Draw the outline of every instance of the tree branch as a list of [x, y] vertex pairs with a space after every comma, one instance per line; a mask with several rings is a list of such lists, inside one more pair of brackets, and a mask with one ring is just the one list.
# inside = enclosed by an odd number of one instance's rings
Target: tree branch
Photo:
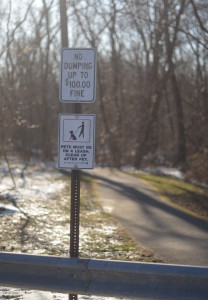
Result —
[[200, 27], [204, 32], [208, 33], [208, 31], [206, 27], [204, 25], [198, 13], [197, 7], [196, 6], [194, 2], [194, 0], [190, 0], [190, 2], [193, 8], [194, 14], [198, 22]]

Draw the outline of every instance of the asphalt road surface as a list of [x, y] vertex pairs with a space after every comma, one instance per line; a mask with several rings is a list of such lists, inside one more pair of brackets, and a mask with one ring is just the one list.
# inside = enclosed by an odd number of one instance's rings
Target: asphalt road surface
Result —
[[117, 218], [128, 230], [134, 237], [139, 242], [153, 250], [157, 257], [163, 259], [165, 263], [188, 265], [208, 266], [208, 222], [203, 221], [183, 212], [168, 204], [160, 198], [158, 194], [147, 185], [132, 176], [116, 170], [108, 168], [97, 168], [87, 173], [98, 180], [98, 195], [104, 209]]

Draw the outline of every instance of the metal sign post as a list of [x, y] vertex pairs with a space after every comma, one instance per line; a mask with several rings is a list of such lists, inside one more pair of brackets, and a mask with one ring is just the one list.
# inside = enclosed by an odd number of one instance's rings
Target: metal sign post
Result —
[[[74, 104], [74, 114], [59, 114], [59, 134], [58, 145], [59, 143], [58, 152], [58, 164], [59, 168], [67, 168], [72, 169], [71, 174], [71, 207], [70, 230], [70, 257], [79, 257], [79, 228], [80, 206], [80, 169], [92, 169], [94, 166], [95, 132], [95, 115], [84, 114], [80, 114], [81, 106], [80, 104]], [[69, 296], [69, 300], [76, 300], [78, 295], [71, 294]]]
[[[72, 170], [71, 173], [71, 200], [70, 221], [70, 257], [78, 257], [79, 255], [79, 233], [80, 213], [80, 170]], [[75, 113], [81, 113], [82, 108], [80, 104], [74, 104], [73, 111]], [[69, 294], [69, 300], [77, 300], [79, 295], [75, 294]]]
[[[81, 103], [90, 103], [95, 101], [96, 81], [96, 53], [95, 49], [80, 48], [76, 49], [63, 48], [68, 46], [67, 16], [66, 9], [66, 0], [59, 0], [60, 7], [61, 35], [62, 43], [61, 72], [59, 96], [60, 101], [67, 103], [68, 102], [74, 103], [73, 108], [73, 115], [60, 115], [59, 120], [59, 168], [71, 168], [71, 207], [70, 230], [70, 257], [79, 257], [79, 227], [80, 205], [80, 169], [93, 168], [94, 164], [94, 133], [95, 115], [77, 115], [82, 113], [82, 107]], [[77, 300], [78, 296], [75, 294], [69, 294], [69, 300]]]
[[78, 257], [79, 255], [79, 225], [80, 205], [80, 171], [78, 170], [73, 170], [71, 176], [71, 214], [70, 233], [70, 257]]

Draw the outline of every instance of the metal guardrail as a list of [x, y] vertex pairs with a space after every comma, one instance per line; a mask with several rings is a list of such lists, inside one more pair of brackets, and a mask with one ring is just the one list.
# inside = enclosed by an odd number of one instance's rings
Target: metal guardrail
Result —
[[181, 299], [194, 300], [198, 299], [203, 300], [208, 299], [208, 267], [187, 266], [145, 263], [127, 262], [87, 259], [71, 258], [48, 256], [40, 256], [20, 254], [0, 253], [0, 286], [17, 287], [28, 289], [44, 290], [56, 292], [89, 295], [111, 296], [140, 299]]

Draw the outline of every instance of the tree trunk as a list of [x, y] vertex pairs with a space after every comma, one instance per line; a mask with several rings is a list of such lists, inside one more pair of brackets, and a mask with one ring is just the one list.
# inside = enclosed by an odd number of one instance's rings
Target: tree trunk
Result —
[[185, 163], [186, 161], [186, 141], [185, 134], [184, 117], [182, 105], [182, 100], [181, 98], [179, 89], [178, 84], [175, 73], [173, 73], [171, 77], [171, 82], [172, 92], [174, 97], [176, 109], [177, 117], [178, 138], [178, 151], [176, 161], [176, 163]]

